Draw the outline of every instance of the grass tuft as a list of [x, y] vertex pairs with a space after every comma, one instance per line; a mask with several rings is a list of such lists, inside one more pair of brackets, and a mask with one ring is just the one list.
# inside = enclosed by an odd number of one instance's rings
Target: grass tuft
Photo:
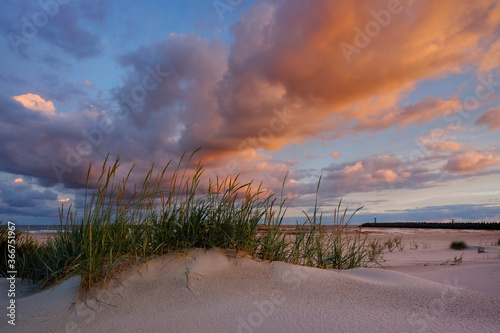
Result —
[[450, 248], [456, 250], [461, 250], [467, 248], [468, 246], [465, 241], [452, 241], [450, 245]]

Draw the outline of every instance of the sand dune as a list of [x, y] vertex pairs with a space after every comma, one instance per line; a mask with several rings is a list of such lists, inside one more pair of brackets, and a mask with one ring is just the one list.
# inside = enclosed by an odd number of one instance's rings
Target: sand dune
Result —
[[[17, 317], [15, 330], [2, 319], [0, 330], [18, 332], [301, 332], [500, 332], [500, 285], [498, 246], [486, 249], [492, 256], [483, 262], [475, 262], [473, 251], [461, 266], [440, 265], [438, 257], [449, 258], [452, 251], [433, 242], [430, 249], [405, 250], [401, 252], [384, 254], [386, 268], [359, 268], [347, 271], [336, 271], [297, 266], [279, 262], [259, 262], [249, 258], [234, 258], [219, 250], [191, 250], [187, 255], [175, 254], [152, 260], [141, 266], [125, 271], [111, 284], [99, 290], [85, 302], [76, 299], [78, 279], [71, 279], [54, 289], [17, 299]], [[419, 260], [432, 262], [424, 267]], [[484, 290], [475, 291], [481, 285]], [[2, 297], [2, 309], [6, 305]]]

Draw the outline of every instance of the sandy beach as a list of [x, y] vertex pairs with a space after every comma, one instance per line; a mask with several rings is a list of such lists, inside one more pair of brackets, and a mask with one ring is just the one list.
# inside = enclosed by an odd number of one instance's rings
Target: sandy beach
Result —
[[[404, 250], [384, 251], [379, 264], [371, 267], [340, 271], [297, 266], [280, 262], [261, 262], [247, 256], [234, 256], [217, 249], [206, 251], [195, 249], [186, 254], [172, 254], [151, 260], [140, 266], [124, 270], [109, 283], [93, 290], [85, 297], [78, 293], [78, 278], [73, 278], [52, 289], [37, 293], [29, 292], [27, 286], [16, 285], [16, 327], [7, 323], [8, 318], [4, 313], [0, 328], [4, 332], [345, 332], [500, 332], [500, 246], [496, 245], [500, 235], [499, 231], [483, 231], [420, 229], [374, 229], [361, 230], [371, 239], [387, 240], [391, 237], [402, 236]], [[1, 287], [1, 308], [6, 312], [6, 295], [9, 284], [2, 278]], [[460, 251], [448, 248], [452, 240], [464, 240], [470, 247]], [[477, 246], [485, 248], [483, 253], [478, 253]]]

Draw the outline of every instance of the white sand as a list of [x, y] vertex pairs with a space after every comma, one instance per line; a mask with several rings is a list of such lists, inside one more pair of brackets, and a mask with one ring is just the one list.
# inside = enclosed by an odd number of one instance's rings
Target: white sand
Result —
[[[0, 332], [263, 332], [500, 332], [500, 246], [490, 244], [500, 238], [500, 232], [478, 233], [442, 233], [415, 231], [402, 236], [406, 246], [403, 252], [384, 253], [384, 268], [360, 268], [342, 272], [303, 267], [277, 262], [258, 262], [249, 258], [232, 258], [217, 250], [208, 251], [194, 250], [186, 256], [174, 254], [150, 261], [141, 267], [124, 272], [112, 286], [101, 289], [96, 297], [84, 303], [76, 300], [76, 279], [68, 281], [53, 290], [16, 299], [16, 327], [9, 326], [5, 314], [0, 324]], [[480, 254], [474, 249], [456, 251], [448, 249], [450, 239], [464, 240], [474, 247], [481, 241], [487, 253]], [[0, 304], [6, 314], [6, 281], [2, 281]], [[385, 240], [396, 235], [378, 232], [369, 236]], [[450, 265], [454, 256], [464, 254], [461, 265]], [[419, 249], [410, 249], [410, 240], [420, 244]]]

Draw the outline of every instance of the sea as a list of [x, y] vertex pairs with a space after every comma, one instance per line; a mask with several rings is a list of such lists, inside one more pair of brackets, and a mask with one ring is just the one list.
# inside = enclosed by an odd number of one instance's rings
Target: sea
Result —
[[54, 234], [57, 233], [57, 230], [60, 229], [60, 225], [22, 225], [16, 224], [16, 231], [22, 231], [24, 235], [28, 232], [32, 235]]

